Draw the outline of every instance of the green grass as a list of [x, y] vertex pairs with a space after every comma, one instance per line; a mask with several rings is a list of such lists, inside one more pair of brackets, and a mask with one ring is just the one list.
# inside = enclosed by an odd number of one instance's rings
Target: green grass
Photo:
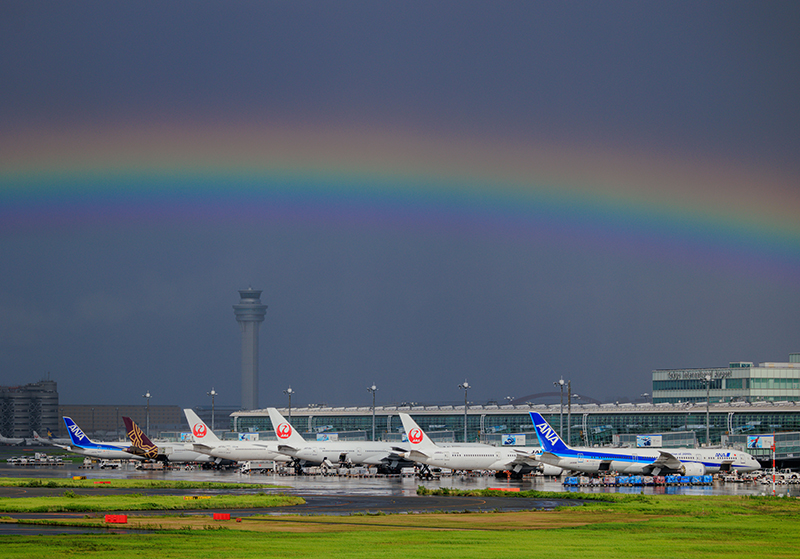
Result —
[[258, 533], [223, 530], [187, 532], [178, 531], [148, 535], [115, 535], [51, 536], [45, 539], [34, 536], [2, 536], [3, 556], [9, 558], [40, 557], [46, 553], [53, 557], [78, 556], [86, 558], [122, 558], [155, 556], [161, 558], [206, 557], [239, 559], [272, 557], [291, 558], [336, 557], [340, 559], [396, 559], [400, 557], [434, 557], [444, 559], [493, 559], [544, 556], [554, 559], [579, 557], [585, 559], [620, 557], [628, 559], [644, 558], [693, 559], [728, 559], [732, 556], [767, 556], [771, 558], [796, 558], [800, 553], [800, 538], [797, 518], [775, 518], [770, 515], [731, 516], [723, 514], [711, 514], [707, 517], [681, 516], [626, 523], [603, 523], [577, 527], [546, 530], [494, 530], [484, 529], [444, 531], [425, 529], [351, 531], [331, 533]]
[[130, 479], [90, 478], [85, 479], [59, 478], [0, 478], [0, 486], [8, 487], [77, 488], [114, 488], [137, 489], [205, 489], [210, 490], [243, 489], [280, 488], [280, 486], [265, 484], [254, 484], [207, 482], [197, 482], [174, 480], [162, 480]]
[[15, 498], [0, 498], [0, 513], [76, 512], [137, 511], [154, 510], [181, 510], [251, 508], [282, 506], [300, 504], [306, 502], [300, 497], [281, 495], [252, 494], [214, 495], [207, 499], [186, 500], [183, 496], [169, 495], [144, 495], [137, 493], [120, 495], [100, 496], [79, 495], [67, 489], [62, 496]]
[[[583, 559], [608, 558], [728, 559], [732, 556], [765, 556], [779, 559], [800, 557], [800, 500], [791, 498], [726, 496], [714, 497], [603, 494], [579, 507], [565, 507], [551, 512], [375, 515], [315, 517], [285, 516], [250, 518], [240, 523], [213, 523], [209, 518], [200, 530], [177, 529], [190, 522], [180, 517], [143, 519], [156, 533], [47, 536], [0, 536], [3, 557], [11, 558], [76, 556], [88, 558], [157, 557], [161, 559], [203, 557], [247, 559], [271, 557], [300, 558], [375, 559], [405, 557], [433, 557], [445, 559], [490, 559], [542, 556], [555, 559], [579, 557]], [[243, 495], [229, 497], [241, 508]], [[545, 493], [551, 499], [575, 494]], [[60, 497], [65, 500], [81, 501], [89, 497]], [[172, 531], [159, 531], [160, 525], [173, 527]], [[256, 500], [267, 496], [248, 495]], [[225, 508], [216, 503], [208, 508]]]

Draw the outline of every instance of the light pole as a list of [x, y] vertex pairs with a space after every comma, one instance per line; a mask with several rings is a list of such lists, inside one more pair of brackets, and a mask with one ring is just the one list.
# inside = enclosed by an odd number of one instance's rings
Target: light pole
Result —
[[712, 378], [710, 374], [706, 374], [704, 378], [706, 385], [707, 389], [706, 408], [706, 443], [708, 447], [710, 444], [710, 415], [709, 411], [710, 405], [710, 384]]
[[211, 396], [212, 402], [212, 432], [215, 431], [215, 396], [218, 394], [212, 386], [211, 392], [207, 392], [207, 395]]
[[119, 430], [120, 432], [119, 425], [119, 408], [117, 407], [115, 408], [116, 412], [115, 435], [119, 441], [120, 435]]
[[142, 396], [147, 399], [146, 400], [146, 434], [149, 436], [150, 435], [149, 430], [150, 419], [149, 414], [149, 410], [151, 394], [148, 390], [145, 395]]
[[571, 381], [567, 381], [568, 389], [568, 436], [567, 445], [572, 444], [571, 441], [571, 403], [573, 399], [577, 400], [581, 399], [579, 395], [571, 393]]
[[290, 385], [286, 390], [282, 391], [288, 395], [289, 404], [288, 411], [288, 419], [290, 425], [291, 423], [291, 401], [292, 395], [294, 392]]
[[372, 401], [373, 399], [372, 406], [372, 441], [375, 441], [375, 399], [377, 388], [374, 383], [369, 387], [367, 387], [367, 390], [372, 393]]
[[563, 440], [563, 391], [565, 384], [562, 376], [558, 382], [554, 382], [554, 386], [560, 389], [560, 405], [559, 428], [559, 435]]
[[458, 387], [464, 389], [465, 393], [464, 408], [464, 442], [467, 443], [467, 411], [468, 407], [467, 397], [468, 391], [471, 387], [465, 379], [464, 383], [458, 385]]

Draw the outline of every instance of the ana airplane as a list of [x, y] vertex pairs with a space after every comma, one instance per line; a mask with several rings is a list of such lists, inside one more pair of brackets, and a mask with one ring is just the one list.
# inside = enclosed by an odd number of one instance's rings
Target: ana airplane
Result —
[[97, 458], [108, 459], [132, 459], [143, 460], [144, 458], [128, 451], [128, 447], [121, 445], [111, 443], [97, 442], [91, 440], [70, 417], [64, 416], [63, 418], [72, 443], [63, 447], [71, 452]]
[[437, 446], [407, 413], [398, 413], [404, 427], [411, 449], [407, 455], [409, 459], [430, 466], [460, 470], [484, 470], [507, 471], [515, 478], [520, 478], [525, 474], [534, 471], [550, 475], [561, 475], [562, 469], [540, 462], [533, 450], [510, 447], [497, 447], [488, 445], [451, 446], [445, 447]]
[[538, 438], [544, 451], [539, 460], [569, 470], [590, 473], [599, 473], [611, 471], [650, 475], [661, 475], [671, 473], [678, 473], [682, 475], [701, 475], [725, 471], [747, 472], [759, 469], [760, 465], [750, 454], [732, 449], [641, 449], [637, 448], [621, 449], [568, 447], [542, 416], [536, 412], [529, 412]]
[[183, 409], [191, 430], [194, 441], [193, 449], [218, 460], [247, 461], [272, 460], [285, 462], [292, 460], [289, 456], [277, 452], [277, 443], [271, 443], [247, 440], [225, 441], [219, 439], [213, 432], [197, 415], [192, 409]]
[[213, 462], [213, 458], [207, 455], [186, 447], [186, 443], [166, 443], [160, 447], [153, 443], [132, 419], [128, 417], [123, 417], [128, 437], [132, 445], [128, 450], [133, 453], [142, 456], [147, 459], [159, 461], [176, 463]]
[[388, 443], [364, 441], [306, 441], [286, 420], [275, 408], [268, 408], [269, 415], [278, 440], [278, 450], [296, 459], [303, 465], [307, 463], [324, 465], [329, 467], [335, 464], [354, 464], [372, 466], [377, 466], [379, 470], [385, 473], [398, 473], [402, 467], [411, 467], [415, 464], [404, 456], [408, 449], [399, 449]]

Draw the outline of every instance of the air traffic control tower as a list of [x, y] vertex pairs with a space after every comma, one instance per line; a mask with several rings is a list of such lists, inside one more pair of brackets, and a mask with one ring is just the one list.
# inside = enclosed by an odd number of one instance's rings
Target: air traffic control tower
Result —
[[260, 297], [262, 290], [249, 289], [239, 290], [240, 298], [240, 303], [233, 306], [235, 316], [241, 327], [242, 335], [242, 396], [241, 405], [243, 410], [258, 409], [258, 336], [260, 323], [264, 321], [267, 307], [261, 304]]

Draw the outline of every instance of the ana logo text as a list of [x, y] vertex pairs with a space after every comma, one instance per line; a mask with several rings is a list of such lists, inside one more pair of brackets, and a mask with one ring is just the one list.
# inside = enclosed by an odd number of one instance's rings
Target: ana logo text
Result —
[[292, 428], [290, 424], [286, 423], [281, 423], [276, 430], [277, 435], [280, 439], [284, 439], [289, 438], [292, 432]]
[[77, 425], [73, 423], [69, 428], [76, 436], [79, 440], [85, 438], [85, 434], [82, 431]]
[[193, 428], [193, 433], [195, 437], [202, 438], [206, 436], [207, 432], [207, 427], [203, 424], [196, 424]]
[[558, 436], [556, 432], [550, 426], [545, 423], [537, 425], [537, 428], [543, 437], [547, 440], [552, 444], [555, 445], [558, 440]]
[[418, 444], [422, 442], [423, 436], [422, 431], [417, 428], [413, 428], [408, 434], [408, 439], [410, 443], [414, 444]]

